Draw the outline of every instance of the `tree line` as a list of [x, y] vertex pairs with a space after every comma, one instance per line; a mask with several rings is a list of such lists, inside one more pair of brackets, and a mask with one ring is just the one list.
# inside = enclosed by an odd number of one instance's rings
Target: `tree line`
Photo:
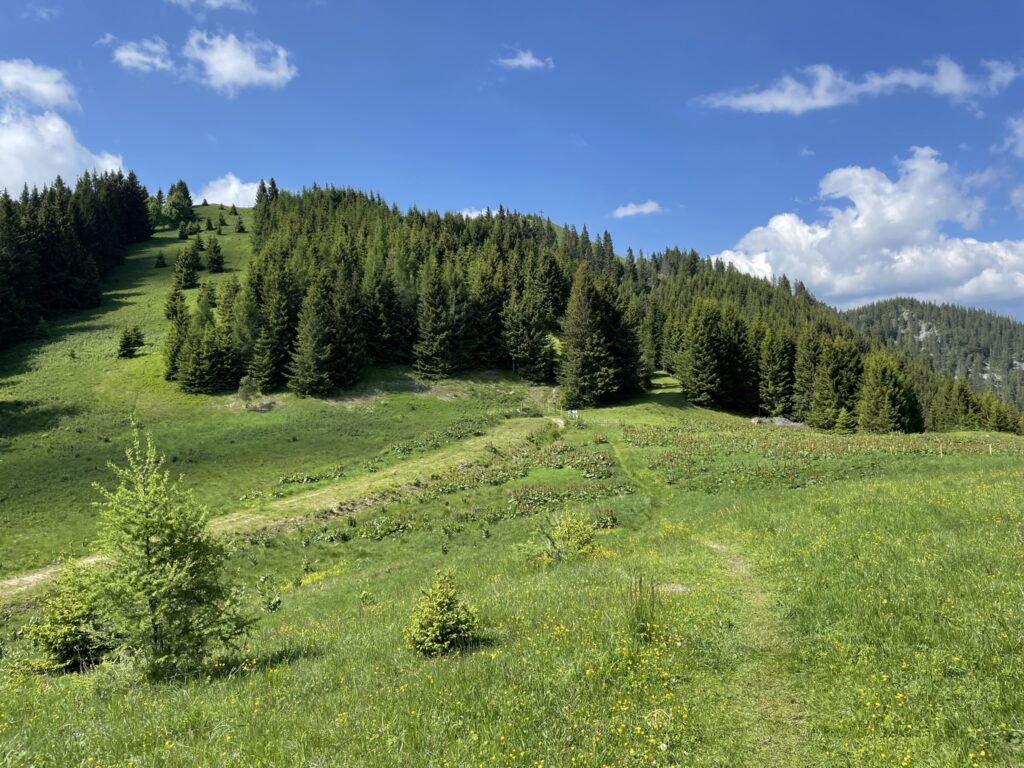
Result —
[[132, 171], [126, 175], [119, 171], [99, 174], [85, 173], [71, 190], [60, 177], [42, 189], [24, 187], [19, 198], [14, 198], [5, 190], [0, 196], [0, 349], [37, 334], [41, 323], [67, 312], [97, 306], [101, 301], [101, 279], [123, 260], [126, 246], [147, 239], [152, 234], [147, 191]]
[[303, 396], [320, 396], [355, 383], [365, 365], [407, 362], [423, 378], [442, 378], [468, 369], [511, 368], [530, 382], [559, 384], [565, 407], [587, 407], [642, 392], [654, 371], [665, 369], [677, 376], [690, 402], [746, 413], [788, 417], [824, 429], [882, 432], [981, 426], [1017, 431], [1021, 416], [1011, 405], [987, 399], [922, 364], [888, 352], [833, 309], [816, 301], [799, 281], [755, 279], [725, 264], [679, 249], [619, 257], [607, 232], [600, 236], [501, 208], [476, 218], [411, 209], [403, 213], [377, 196], [348, 189], [312, 187], [296, 194], [278, 190], [274, 181], [260, 184], [251, 222], [255, 256], [244, 279], [227, 281], [215, 297], [209, 288], [192, 308], [178, 287], [168, 302], [167, 376], [189, 392], [226, 392], [247, 375], [264, 393], [284, 386]]
[[939, 373], [964, 379], [978, 392], [990, 391], [999, 398], [1013, 403], [1019, 408], [1024, 408], [1024, 323], [989, 311], [946, 303], [938, 304], [900, 297], [872, 303], [843, 313], [849, 320], [873, 339], [893, 350], [926, 363]]

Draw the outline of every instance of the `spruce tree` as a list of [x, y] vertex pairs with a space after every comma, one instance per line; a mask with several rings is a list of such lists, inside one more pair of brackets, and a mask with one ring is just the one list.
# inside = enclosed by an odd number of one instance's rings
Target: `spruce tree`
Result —
[[289, 367], [288, 388], [300, 396], [320, 396], [328, 394], [333, 388], [332, 368], [334, 351], [332, 347], [333, 331], [329, 322], [331, 311], [330, 280], [326, 274], [321, 273], [310, 286], [299, 314], [298, 327], [294, 349]]
[[513, 370], [529, 382], [540, 384], [550, 381], [553, 373], [554, 353], [549, 337], [539, 293], [528, 286], [522, 294], [514, 291], [503, 311], [504, 345], [512, 362]]
[[333, 351], [331, 363], [331, 375], [334, 385], [340, 387], [350, 387], [356, 383], [366, 363], [367, 353], [366, 324], [361, 293], [355, 277], [343, 268], [337, 270], [331, 279], [330, 294], [331, 300], [329, 321], [331, 329], [331, 343]]
[[414, 368], [420, 376], [430, 379], [442, 378], [448, 375], [454, 368], [454, 355], [448, 291], [442, 269], [435, 257], [425, 267], [421, 290], [418, 317], [418, 339], [414, 348]]
[[820, 335], [815, 329], [808, 327], [802, 330], [797, 340], [794, 364], [793, 399], [793, 418], [799, 421], [806, 421], [811, 409], [815, 375], [820, 349]]
[[859, 350], [854, 342], [838, 337], [822, 342], [818, 363], [816, 367], [810, 411], [806, 420], [811, 426], [828, 430], [834, 427], [840, 411], [845, 408], [851, 414], [855, 412], [856, 396], [859, 387], [861, 374], [861, 359]]
[[284, 275], [278, 272], [266, 285], [260, 326], [247, 371], [264, 393], [269, 393], [281, 385], [284, 380], [286, 364], [289, 358], [292, 339], [290, 315]]
[[790, 417], [793, 413], [795, 346], [789, 334], [784, 331], [774, 331], [769, 329], [762, 342], [759, 362], [760, 372], [760, 397], [762, 407], [768, 415], [776, 417], [782, 416]]
[[211, 647], [228, 643], [238, 637], [246, 625], [225, 575], [227, 552], [207, 529], [207, 511], [171, 478], [148, 435], [144, 443], [134, 424], [124, 467], [111, 466], [119, 484], [114, 490], [100, 489], [104, 497], [100, 509], [100, 547], [108, 567], [104, 601], [112, 635], [129, 651], [139, 655], [150, 675], [161, 676], [193, 669], [205, 659]]
[[209, 239], [207, 249], [207, 267], [210, 272], [215, 274], [224, 272], [224, 258], [222, 249], [219, 242], [215, 237], [211, 236]]
[[178, 253], [175, 259], [174, 272], [174, 285], [181, 289], [188, 289], [197, 287], [198, 283], [197, 273], [201, 264], [199, 253], [194, 242]]
[[604, 333], [606, 325], [602, 312], [603, 304], [596, 285], [592, 267], [585, 262], [579, 265], [575, 275], [563, 325], [562, 355], [558, 378], [563, 403], [566, 408], [590, 407], [614, 393], [619, 373]]
[[164, 213], [167, 220], [174, 226], [180, 225], [195, 220], [196, 216], [193, 207], [192, 199], [187, 185], [182, 179], [169, 188], [164, 205]]
[[721, 324], [721, 311], [717, 303], [702, 299], [693, 306], [683, 334], [682, 348], [676, 352], [676, 369], [683, 395], [694, 405], [705, 407], [713, 406], [719, 402], [722, 389], [722, 363], [725, 346], [723, 340]]
[[856, 410], [858, 431], [872, 433], [909, 432], [915, 417], [912, 396], [905, 375], [897, 363], [887, 353], [879, 351], [867, 355], [864, 360], [862, 381]]

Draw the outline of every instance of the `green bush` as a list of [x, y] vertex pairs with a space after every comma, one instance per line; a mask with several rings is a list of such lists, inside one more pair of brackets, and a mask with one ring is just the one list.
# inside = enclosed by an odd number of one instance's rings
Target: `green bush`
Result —
[[454, 579], [449, 572], [438, 571], [433, 585], [420, 599], [414, 607], [411, 624], [406, 631], [406, 639], [415, 651], [425, 655], [434, 656], [463, 649], [478, 639], [479, 623], [477, 612], [460, 598]]
[[47, 668], [56, 671], [78, 672], [96, 665], [111, 648], [111, 642], [103, 616], [103, 597], [107, 572], [104, 568], [68, 564], [44, 598], [40, 619], [28, 625], [27, 633], [47, 656]]
[[594, 541], [594, 527], [588, 516], [582, 512], [565, 511], [547, 527], [541, 526], [538, 531], [542, 539], [533, 543], [529, 553], [532, 558], [545, 562], [559, 562], [590, 554], [596, 549]]

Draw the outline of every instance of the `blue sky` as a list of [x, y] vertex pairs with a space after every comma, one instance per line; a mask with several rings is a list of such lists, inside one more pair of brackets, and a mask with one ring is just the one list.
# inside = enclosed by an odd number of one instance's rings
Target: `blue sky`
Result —
[[502, 205], [612, 234], [617, 247], [652, 250], [675, 244], [722, 256], [757, 274], [785, 271], [834, 304], [848, 305], [899, 292], [990, 307], [1020, 315], [1024, 285], [1024, 7], [1018, 2], [765, 2], [531, 3], [382, 3], [357, 0], [105, 0], [2, 0], [0, 37], [0, 184], [12, 188], [91, 165], [132, 167], [152, 190], [184, 177], [197, 195], [209, 184], [218, 197], [246, 196], [261, 175], [294, 190], [315, 180], [376, 191], [401, 205], [462, 211]]

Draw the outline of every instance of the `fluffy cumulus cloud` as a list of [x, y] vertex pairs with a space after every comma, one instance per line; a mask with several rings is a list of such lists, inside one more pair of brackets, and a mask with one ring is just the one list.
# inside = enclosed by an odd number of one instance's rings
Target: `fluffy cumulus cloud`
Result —
[[258, 186], [258, 182], [244, 182], [233, 173], [229, 172], [223, 176], [207, 183], [202, 189], [198, 196], [198, 200], [206, 199], [209, 203], [217, 203], [242, 207], [250, 207], [254, 205]]
[[806, 112], [854, 103], [861, 98], [887, 95], [902, 89], [927, 92], [950, 100], [956, 103], [975, 104], [978, 99], [1000, 93], [1024, 74], [1024, 65], [1005, 61], [982, 61], [982, 71], [971, 76], [956, 62], [944, 55], [922, 69], [895, 68], [882, 73], [870, 72], [859, 78], [851, 79], [827, 64], [818, 64], [804, 68], [794, 75], [785, 75], [767, 87], [717, 93], [704, 97], [703, 102], [713, 107], [760, 113], [778, 112], [799, 115]]
[[73, 128], [56, 110], [78, 108], [75, 91], [62, 72], [25, 59], [0, 60], [0, 187], [16, 192], [25, 184], [40, 186], [51, 182], [58, 174], [71, 183], [85, 170], [113, 170], [122, 167], [121, 158], [108, 152], [95, 152], [83, 146], [76, 137]]
[[535, 55], [532, 50], [514, 49], [509, 56], [501, 58], [495, 60], [495, 64], [503, 68], [513, 70], [534, 70], [553, 69], [555, 65], [553, 59], [549, 57], [541, 58]]
[[254, 39], [242, 40], [232, 34], [223, 36], [197, 30], [191, 30], [182, 53], [196, 68], [199, 79], [216, 90], [233, 95], [243, 88], [260, 86], [277, 88], [282, 87], [297, 75], [297, 70], [290, 60], [290, 54], [285, 48], [272, 42]]
[[22, 185], [41, 186], [50, 182], [58, 175], [71, 183], [85, 170], [115, 170], [122, 167], [121, 157], [105, 152], [96, 153], [79, 144], [72, 128], [64, 118], [53, 112], [30, 114], [18, 109], [9, 108], [0, 115], [0, 187], [14, 192], [19, 191]]
[[0, 98], [9, 103], [15, 100], [34, 106], [48, 109], [77, 106], [75, 91], [60, 70], [36, 64], [27, 59], [0, 60]]
[[792, 213], [775, 215], [767, 224], [750, 231], [731, 249], [716, 255], [741, 269], [760, 276], [785, 273], [802, 279], [819, 297], [841, 305], [852, 305], [884, 296], [911, 294], [926, 298], [953, 298], [978, 304], [1018, 296], [1024, 291], [1024, 241], [985, 242], [969, 237], [951, 237], [941, 230], [950, 222], [969, 230], [978, 223], [985, 203], [968, 192], [968, 187], [930, 147], [916, 147], [900, 162], [895, 180], [877, 169], [852, 166], [831, 171], [820, 181], [820, 196], [830, 201], [849, 201], [847, 205], [824, 208], [822, 220], [809, 222]]
[[472, 207], [467, 207], [458, 211], [458, 214], [466, 218], [474, 219], [486, 215], [489, 209], [483, 209]]
[[648, 215], [663, 212], [664, 209], [655, 200], [647, 200], [646, 202], [640, 203], [629, 203], [618, 207], [612, 211], [611, 215], [615, 218], [620, 219], [640, 215]]
[[113, 60], [124, 68], [145, 72], [158, 71], [170, 71], [174, 69], [174, 63], [170, 55], [166, 42], [159, 37], [148, 39], [127, 42], [119, 44], [114, 48]]

